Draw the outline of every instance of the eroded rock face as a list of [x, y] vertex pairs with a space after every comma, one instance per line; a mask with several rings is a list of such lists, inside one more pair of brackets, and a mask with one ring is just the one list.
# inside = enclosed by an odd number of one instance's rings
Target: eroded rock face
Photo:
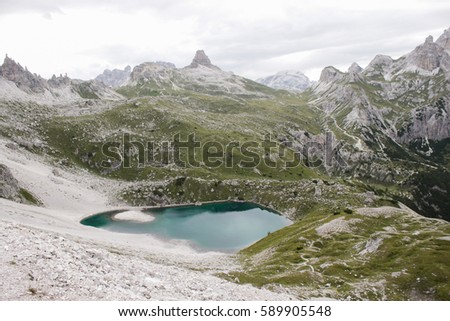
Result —
[[35, 74], [33, 74], [10, 58], [6, 56], [3, 64], [0, 68], [0, 76], [15, 83], [19, 88], [27, 92], [43, 93], [45, 90], [46, 81], [41, 77]]
[[407, 56], [407, 63], [418, 67], [427, 71], [432, 71], [441, 66], [442, 60], [446, 60], [448, 55], [445, 51], [445, 49], [436, 43], [433, 42], [433, 36], [428, 36], [423, 44], [417, 47]]
[[18, 182], [14, 177], [9, 169], [9, 168], [2, 164], [0, 164], [0, 198], [4, 198], [17, 201], [20, 201], [20, 197], [19, 192], [20, 190]]
[[409, 122], [404, 127], [399, 130], [398, 136], [398, 141], [402, 143], [409, 143], [416, 139], [426, 139], [435, 141], [439, 141], [448, 138], [450, 135], [450, 107], [448, 103], [445, 99], [441, 99], [433, 106], [428, 106], [415, 109], [411, 111], [411, 117]]

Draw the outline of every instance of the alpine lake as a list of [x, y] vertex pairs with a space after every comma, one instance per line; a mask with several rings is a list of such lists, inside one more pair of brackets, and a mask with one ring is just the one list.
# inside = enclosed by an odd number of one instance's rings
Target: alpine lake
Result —
[[142, 216], [148, 215], [150, 220], [116, 219], [120, 214], [129, 211], [125, 209], [109, 211], [96, 214], [83, 219], [80, 224], [105, 229], [114, 232], [148, 234], [165, 240], [185, 240], [193, 247], [201, 251], [236, 252], [267, 236], [268, 234], [291, 224], [290, 220], [273, 211], [253, 203], [243, 202], [216, 202], [193, 205], [140, 209], [138, 214]]

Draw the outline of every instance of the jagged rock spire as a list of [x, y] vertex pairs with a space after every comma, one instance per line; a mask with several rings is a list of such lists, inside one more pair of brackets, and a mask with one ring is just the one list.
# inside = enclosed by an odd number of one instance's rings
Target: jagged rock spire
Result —
[[26, 67], [24, 68], [6, 55], [3, 63], [0, 69], [0, 76], [10, 81], [14, 82], [17, 86], [23, 90], [27, 91], [31, 91], [37, 93], [43, 93], [45, 89], [46, 83], [44, 79], [37, 75], [30, 72]]
[[205, 53], [204, 50], [197, 50], [195, 55], [189, 67], [196, 68], [200, 65], [211, 68], [218, 68], [218, 67], [212, 64], [209, 58]]

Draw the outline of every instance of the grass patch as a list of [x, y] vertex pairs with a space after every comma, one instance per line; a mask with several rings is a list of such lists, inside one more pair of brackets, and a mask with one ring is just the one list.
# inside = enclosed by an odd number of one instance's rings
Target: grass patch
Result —
[[[344, 219], [355, 219], [351, 226], [351, 232], [338, 232], [324, 236], [317, 235], [316, 228], [337, 218], [335, 215], [318, 212], [312, 212], [292, 225], [273, 233], [240, 252], [243, 270], [230, 273], [229, 279], [237, 278], [242, 283], [250, 283], [260, 287], [280, 284], [288, 287], [297, 292], [301, 299], [309, 290], [326, 296], [330, 295], [338, 300], [350, 297], [355, 299], [384, 300], [449, 300], [450, 258], [446, 253], [450, 250], [450, 242], [438, 238], [448, 235], [450, 228], [448, 224], [424, 219], [417, 219], [406, 214], [399, 214], [373, 217], [356, 214], [349, 215]], [[375, 239], [379, 239], [377, 247], [364, 255], [363, 250]]]
[[38, 206], [42, 205], [42, 202], [38, 199], [31, 193], [25, 189], [24, 188], [20, 188], [19, 192], [20, 196], [24, 198], [27, 202]]

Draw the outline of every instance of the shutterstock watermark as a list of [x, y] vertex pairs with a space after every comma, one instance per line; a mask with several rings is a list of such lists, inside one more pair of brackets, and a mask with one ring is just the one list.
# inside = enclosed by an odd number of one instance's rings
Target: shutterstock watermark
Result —
[[333, 144], [332, 132], [327, 132], [323, 142], [310, 141], [303, 144], [295, 140], [282, 142], [275, 140], [269, 133], [260, 140], [236, 141], [223, 142], [216, 139], [197, 140], [195, 132], [183, 136], [179, 133], [174, 135], [171, 140], [164, 140], [160, 141], [152, 140], [145, 141], [133, 139], [129, 133], [123, 133], [120, 140], [106, 142], [101, 146], [101, 151], [104, 158], [99, 165], [104, 168], [144, 168], [148, 166], [155, 166], [160, 167], [172, 165], [182, 168], [198, 168], [202, 167], [215, 168], [223, 167], [228, 168], [233, 168], [237, 166], [243, 168], [255, 168], [262, 165], [271, 168], [294, 168], [300, 166], [329, 168], [334, 167], [345, 168], [347, 164], [340, 151], [344, 146], [340, 144]]

